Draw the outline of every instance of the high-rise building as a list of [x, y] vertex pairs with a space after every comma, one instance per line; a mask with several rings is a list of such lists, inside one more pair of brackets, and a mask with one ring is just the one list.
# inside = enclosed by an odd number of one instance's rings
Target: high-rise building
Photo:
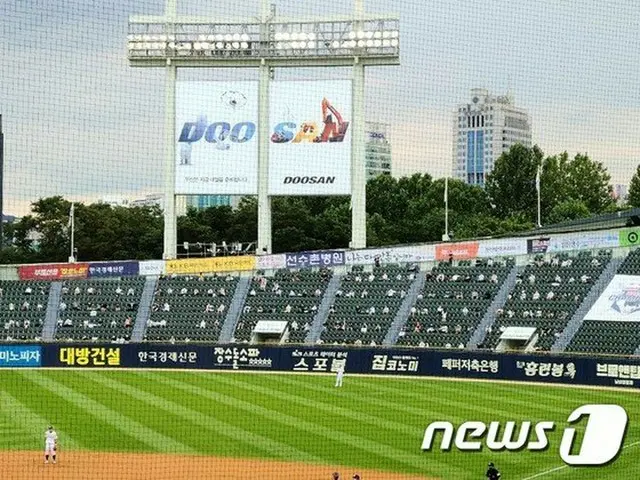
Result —
[[459, 104], [455, 114], [454, 126], [453, 176], [470, 184], [484, 186], [486, 177], [492, 170], [497, 159], [514, 145], [518, 143], [531, 148], [531, 128], [529, 116], [526, 110], [515, 106], [513, 97], [509, 95], [503, 96], [494, 96], [484, 89], [472, 89], [470, 103]]
[[391, 146], [389, 138], [389, 124], [373, 122], [366, 122], [366, 144], [365, 148], [366, 174], [366, 179], [368, 180], [382, 174], [391, 174], [392, 167]]

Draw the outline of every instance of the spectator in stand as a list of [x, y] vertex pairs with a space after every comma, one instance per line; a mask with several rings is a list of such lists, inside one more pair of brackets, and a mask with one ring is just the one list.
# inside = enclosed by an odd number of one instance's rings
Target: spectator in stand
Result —
[[125, 319], [124, 323], [124, 327], [127, 328], [131, 328], [132, 326], [132, 318], [131, 316], [127, 316]]

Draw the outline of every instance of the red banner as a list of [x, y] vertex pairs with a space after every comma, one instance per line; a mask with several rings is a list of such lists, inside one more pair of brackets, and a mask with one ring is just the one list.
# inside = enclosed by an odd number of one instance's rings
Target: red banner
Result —
[[463, 260], [477, 258], [479, 247], [479, 242], [463, 242], [465, 243], [445, 244], [436, 245], [436, 260], [441, 261], [448, 260], [451, 254], [454, 260]]
[[89, 265], [88, 263], [77, 263], [73, 264], [55, 264], [33, 265], [25, 265], [19, 267], [19, 276], [20, 280], [52, 280], [78, 278], [87, 278]]

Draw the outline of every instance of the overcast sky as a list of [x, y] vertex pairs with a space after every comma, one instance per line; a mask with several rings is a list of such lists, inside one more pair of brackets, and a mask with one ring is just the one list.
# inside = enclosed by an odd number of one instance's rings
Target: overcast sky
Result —
[[[367, 69], [366, 119], [392, 124], [394, 175], [426, 171], [438, 177], [451, 172], [452, 140], [452, 112], [457, 104], [468, 100], [470, 88], [483, 87], [498, 95], [511, 91], [518, 105], [528, 109], [532, 119], [534, 140], [546, 153], [585, 152], [607, 165], [615, 183], [627, 183], [640, 160], [640, 2], [625, 0], [596, 1], [588, 0], [403, 0], [392, 2], [380, 0], [365, 2], [367, 12], [389, 12], [401, 15], [401, 66]], [[24, 214], [32, 200], [56, 194], [79, 199], [97, 199], [104, 196], [132, 198], [161, 190], [164, 87], [164, 71], [129, 68], [126, 57], [127, 18], [133, 14], [162, 14], [164, 0], [1, 0], [0, 5], [0, 104], [5, 136], [5, 213]], [[260, 1], [178, 0], [179, 13], [194, 15], [249, 16], [258, 14]], [[302, 0], [275, 0], [280, 15], [347, 14], [353, 9], [351, 3]], [[257, 79], [257, 71], [192, 71], [179, 73], [179, 79]], [[346, 78], [350, 70], [313, 72], [319, 78]], [[312, 78], [309, 71], [277, 73], [278, 78]]]

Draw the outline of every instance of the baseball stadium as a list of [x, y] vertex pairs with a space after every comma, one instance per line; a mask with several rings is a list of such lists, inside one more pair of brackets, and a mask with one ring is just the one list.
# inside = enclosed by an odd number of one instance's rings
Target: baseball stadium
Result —
[[497, 0], [324, 3], [307, 1], [114, 0], [108, 5], [86, 0], [29, 1], [0, 4], [0, 411], [0, 479], [442, 480], [634, 480], [640, 477], [640, 113], [635, 79], [640, 75], [639, 34], [630, 19], [640, 17], [640, 7], [632, 2], [501, 2]]

